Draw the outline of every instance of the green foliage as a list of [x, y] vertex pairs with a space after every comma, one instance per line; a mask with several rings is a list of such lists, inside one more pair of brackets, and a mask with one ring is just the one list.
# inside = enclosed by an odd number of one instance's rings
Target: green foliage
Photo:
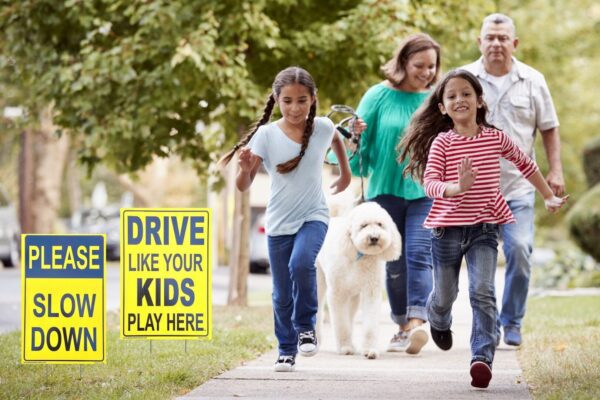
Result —
[[600, 287], [600, 265], [593, 258], [579, 250], [575, 245], [564, 245], [557, 246], [555, 257], [540, 265], [535, 265], [532, 272], [531, 286], [536, 288], [553, 289], [560, 289], [560, 290], [577, 287]]
[[582, 249], [591, 255], [600, 263], [600, 183], [599, 183], [583, 195], [569, 212], [567, 217], [570, 233], [574, 239]]
[[583, 151], [583, 165], [588, 184], [590, 188], [599, 183], [600, 183], [600, 135], [593, 140], [586, 144]]
[[[0, 16], [0, 34], [2, 82], [20, 89], [13, 101], [36, 111], [42, 104], [53, 103], [57, 113], [55, 122], [72, 133], [81, 134], [79, 159], [91, 167], [102, 160], [120, 171], [136, 170], [146, 165], [155, 154], [162, 157], [174, 154], [193, 160], [199, 173], [205, 174], [209, 166], [257, 115], [276, 73], [284, 67], [295, 64], [303, 66], [313, 74], [320, 89], [321, 111], [331, 103], [356, 103], [366, 88], [378, 80], [378, 68], [391, 54], [398, 41], [408, 33], [419, 30], [455, 35], [454, 49], [466, 41], [465, 33], [477, 25], [480, 17], [469, 12], [463, 1], [449, 0], [442, 3], [431, 1], [300, 1], [296, 0], [260, 1], [207, 0], [202, 2], [151, 0], [139, 3], [122, 0], [57, 2], [49, 0], [23, 1], [3, 4]], [[487, 2], [471, 2], [478, 8]], [[460, 26], [447, 23], [461, 20]]]
[[[600, 34], [600, 8], [595, 0], [554, 0], [549, 2], [545, 0], [511, 0], [502, 2], [502, 10], [514, 18], [520, 40], [516, 56], [543, 73], [549, 86], [560, 121], [561, 151], [567, 192], [571, 194], [572, 200], [576, 200], [587, 188], [581, 160], [582, 148], [592, 137], [597, 136], [597, 128], [600, 123], [600, 106], [594, 90], [597, 72], [600, 67], [600, 50], [596, 40], [592, 39]], [[540, 140], [537, 140], [537, 160], [543, 172], [547, 170], [546, 157]], [[543, 212], [542, 223], [551, 224], [554, 219]]]
[[[81, 136], [79, 158], [91, 167], [101, 161], [120, 171], [138, 170], [155, 156], [179, 155], [194, 162], [199, 174], [206, 174], [209, 164], [221, 155], [259, 114], [276, 72], [289, 65], [299, 65], [312, 72], [317, 82], [322, 114], [333, 103], [356, 105], [366, 88], [380, 80], [379, 68], [408, 33], [426, 31], [441, 43], [444, 71], [480, 57], [476, 42], [482, 17], [496, 10], [514, 17], [520, 42], [516, 57], [545, 73], [561, 121], [562, 155], [568, 191], [575, 200], [585, 189], [585, 178], [580, 161], [583, 144], [593, 136], [600, 121], [600, 105], [593, 92], [596, 71], [600, 68], [599, 48], [593, 38], [598, 36], [600, 9], [593, 0], [496, 0], [458, 1], [365, 0], [319, 1], [309, 0], [245, 1], [223, 0], [183, 1], [150, 0], [138, 3], [125, 0], [80, 1], [23, 0], [18, 2], [2, 1], [0, 13], [0, 74], [1, 104], [26, 104], [33, 118], [42, 104], [55, 103], [56, 122], [67, 131]], [[543, 171], [547, 170], [540, 139], [537, 157]], [[555, 218], [540, 212], [543, 224], [555, 223]]]

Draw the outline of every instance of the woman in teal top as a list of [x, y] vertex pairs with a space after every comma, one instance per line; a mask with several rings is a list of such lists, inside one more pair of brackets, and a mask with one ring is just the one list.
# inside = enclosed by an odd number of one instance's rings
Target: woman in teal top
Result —
[[405, 351], [410, 354], [417, 354], [428, 340], [428, 334], [422, 325], [427, 321], [426, 302], [432, 287], [432, 269], [430, 232], [422, 226], [431, 206], [431, 200], [426, 197], [422, 186], [403, 173], [404, 166], [397, 163], [397, 145], [409, 124], [411, 117], [428, 96], [431, 87], [439, 78], [440, 46], [427, 34], [416, 34], [405, 39], [398, 48], [393, 58], [382, 67], [386, 80], [371, 87], [362, 98], [357, 111], [358, 115], [367, 123], [367, 128], [362, 134], [360, 145], [360, 156], [362, 160], [362, 173], [358, 156], [354, 157], [350, 164], [354, 175], [370, 176], [366, 198], [379, 204], [390, 214], [403, 238], [403, 250], [400, 259], [386, 264], [386, 287], [391, 308], [391, 319], [399, 325], [399, 331], [390, 341], [387, 351]]

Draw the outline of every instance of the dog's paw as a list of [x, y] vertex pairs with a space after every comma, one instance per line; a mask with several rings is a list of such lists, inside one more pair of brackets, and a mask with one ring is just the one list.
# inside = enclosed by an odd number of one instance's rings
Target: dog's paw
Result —
[[344, 345], [346, 346], [341, 346], [338, 351], [339, 354], [344, 355], [351, 355], [355, 354], [355, 350], [353, 346], [349, 345]]
[[368, 359], [375, 359], [379, 357], [379, 351], [376, 349], [367, 349], [363, 350], [363, 355]]

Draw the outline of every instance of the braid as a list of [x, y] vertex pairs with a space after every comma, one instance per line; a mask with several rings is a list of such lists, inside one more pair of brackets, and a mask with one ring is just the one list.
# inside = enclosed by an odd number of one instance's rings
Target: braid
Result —
[[277, 165], [277, 171], [282, 174], [288, 173], [295, 169], [301, 160], [304, 155], [309, 143], [309, 140], [313, 132], [314, 128], [314, 120], [316, 113], [316, 101], [314, 101], [310, 108], [310, 109], [305, 125], [305, 127], [302, 138], [301, 149], [298, 156], [291, 159], [286, 162]]
[[235, 153], [241, 148], [247, 145], [254, 135], [260, 126], [264, 125], [270, 120], [271, 116], [275, 103], [275, 98], [273, 93], [271, 93], [268, 98], [262, 115], [260, 119], [252, 126], [248, 132], [231, 150], [221, 157], [221, 158], [218, 162], [218, 166], [222, 168], [226, 166], [230, 161]]

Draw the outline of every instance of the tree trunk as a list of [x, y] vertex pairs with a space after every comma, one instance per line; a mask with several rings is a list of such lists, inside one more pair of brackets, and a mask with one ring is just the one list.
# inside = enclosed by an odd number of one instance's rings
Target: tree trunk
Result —
[[40, 113], [39, 130], [27, 130], [24, 134], [21, 161], [20, 184], [22, 192], [20, 196], [20, 216], [23, 233], [54, 233], [61, 198], [61, 187], [65, 162], [67, 157], [69, 146], [68, 136], [64, 135], [60, 138], [55, 135], [55, 127], [52, 122], [52, 112], [51, 107], [47, 107]]
[[242, 192], [235, 190], [235, 204], [233, 224], [233, 239], [232, 248], [230, 254], [230, 275], [228, 297], [227, 305], [232, 305], [247, 306], [248, 302], [247, 288], [247, 284], [249, 268], [249, 240], [250, 214], [249, 191]]
[[69, 210], [71, 214], [72, 214], [82, 208], [82, 199], [83, 198], [80, 180], [80, 170], [77, 164], [77, 157], [74, 150], [70, 149], [68, 153], [66, 174], [65, 179], [67, 187]]
[[21, 146], [19, 158], [19, 205], [18, 209], [19, 213], [19, 221], [22, 233], [33, 233], [33, 214], [31, 211], [33, 208], [32, 202], [34, 185], [34, 170], [33, 147], [33, 139], [35, 134], [31, 129], [26, 129], [21, 135]]

